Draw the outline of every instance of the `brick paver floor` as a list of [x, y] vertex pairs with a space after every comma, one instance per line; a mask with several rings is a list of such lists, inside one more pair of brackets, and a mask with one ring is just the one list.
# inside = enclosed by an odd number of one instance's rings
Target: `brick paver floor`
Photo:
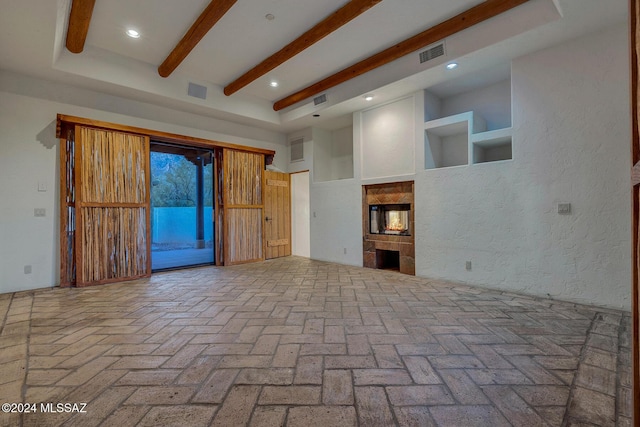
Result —
[[[558, 426], [563, 425], [630, 426], [630, 321], [628, 313], [413, 277], [395, 273], [288, 257], [254, 264], [221, 268], [209, 267], [156, 274], [151, 279], [80, 289], [52, 289], [0, 295], [0, 402], [36, 403], [28, 414], [1, 413], [0, 425], [47, 426], [310, 426]], [[86, 407], [61, 407], [62, 412], [52, 413], [58, 403], [86, 403]]]

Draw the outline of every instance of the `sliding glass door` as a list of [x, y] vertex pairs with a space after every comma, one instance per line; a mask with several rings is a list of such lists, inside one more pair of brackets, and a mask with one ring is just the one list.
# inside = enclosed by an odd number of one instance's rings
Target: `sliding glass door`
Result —
[[214, 231], [213, 198], [214, 194], [213, 151], [156, 142], [152, 142], [150, 151], [151, 189], [151, 262], [153, 271], [187, 267], [198, 265], [213, 264], [215, 259], [214, 248]]

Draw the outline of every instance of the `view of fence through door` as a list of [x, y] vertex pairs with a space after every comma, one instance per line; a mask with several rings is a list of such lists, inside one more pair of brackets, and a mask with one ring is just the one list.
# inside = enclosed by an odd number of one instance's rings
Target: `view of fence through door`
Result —
[[151, 255], [152, 271], [206, 264], [213, 264], [215, 259], [213, 202], [214, 190], [213, 151], [162, 143], [152, 142], [150, 158], [151, 178]]

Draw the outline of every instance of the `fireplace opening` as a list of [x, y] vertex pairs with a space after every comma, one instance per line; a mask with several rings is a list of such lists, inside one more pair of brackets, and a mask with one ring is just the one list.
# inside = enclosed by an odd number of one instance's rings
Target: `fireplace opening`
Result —
[[382, 204], [378, 205], [370, 205], [370, 234], [401, 235], [406, 236], [410, 235], [409, 223], [410, 211], [410, 204]]
[[400, 267], [400, 251], [384, 250], [376, 249], [376, 265], [378, 269], [392, 270], [399, 271]]

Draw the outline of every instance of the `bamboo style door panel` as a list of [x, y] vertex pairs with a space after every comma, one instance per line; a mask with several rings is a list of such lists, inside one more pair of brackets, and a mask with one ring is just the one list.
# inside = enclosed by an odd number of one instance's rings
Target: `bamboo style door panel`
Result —
[[64, 135], [61, 134], [60, 145], [60, 287], [70, 287], [76, 283], [75, 234], [76, 229], [75, 210], [75, 133], [74, 129], [67, 129]]
[[224, 247], [224, 265], [230, 265], [263, 260], [264, 256], [263, 247], [263, 229], [262, 225], [263, 213], [262, 176], [264, 168], [264, 155], [227, 149], [223, 150], [223, 189]]
[[286, 173], [275, 172], [266, 170], [264, 173], [265, 179], [265, 210], [265, 259], [271, 259], [291, 255], [291, 213], [290, 190], [290, 175]]
[[75, 243], [76, 287], [132, 279], [151, 275], [150, 254], [149, 164], [149, 138], [145, 136], [76, 126], [75, 131], [75, 204], [76, 222]]

